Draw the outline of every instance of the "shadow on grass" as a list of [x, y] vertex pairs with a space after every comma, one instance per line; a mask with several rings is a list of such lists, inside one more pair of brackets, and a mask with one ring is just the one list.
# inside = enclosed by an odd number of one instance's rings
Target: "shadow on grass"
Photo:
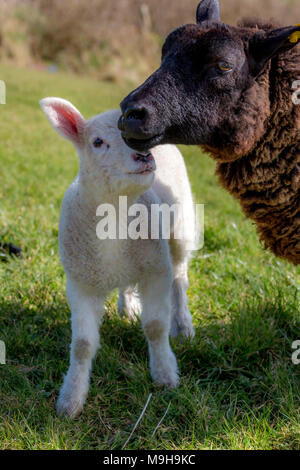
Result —
[[[153, 384], [149, 373], [147, 347], [139, 320], [134, 323], [120, 318], [114, 308], [109, 308], [102, 327], [102, 347], [94, 364], [90, 393], [84, 413], [76, 422], [75, 427], [80, 436], [80, 444], [74, 433], [74, 424], [55, 418], [55, 401], [63, 376], [68, 366], [70, 341], [71, 337], [68, 304], [59, 302], [33, 309], [20, 304], [1, 301], [0, 306], [1, 338], [7, 345], [7, 365], [0, 368], [2, 402], [1, 417], [3, 423], [15, 422], [17, 428], [24, 425], [24, 418], [28, 428], [39, 434], [40, 443], [48, 439], [47, 432], [63, 432], [67, 440], [56, 443], [59, 448], [120, 448], [139, 415], [149, 393], [153, 392], [152, 407], [144, 421], [144, 431], [132, 440], [131, 448], [147, 448], [150, 444], [157, 449], [161, 444], [150, 439], [149, 432], [161, 417], [168, 403], [172, 402], [166, 423], [167, 428], [165, 437], [178, 445], [190, 436], [202, 440], [210, 436], [206, 426], [209, 419], [211, 434], [216, 433], [220, 422], [225, 423], [237, 414], [241, 416], [252, 409], [267, 408], [274, 419], [279, 416], [283, 408], [291, 406], [291, 401], [299, 407], [300, 368], [293, 365], [291, 359], [293, 341], [300, 338], [300, 326], [297, 300], [291, 296], [288, 302], [276, 296], [265, 303], [255, 299], [251, 305], [243, 305], [240, 310], [232, 313], [230, 321], [197, 326], [195, 339], [191, 341], [172, 341], [172, 345], [179, 362], [182, 380], [179, 388], [173, 391], [162, 389]], [[98, 422], [101, 413], [101, 430], [90, 430], [91, 423]], [[84, 437], [83, 432], [88, 432], [89, 436]], [[21, 447], [26, 449], [25, 441]]]

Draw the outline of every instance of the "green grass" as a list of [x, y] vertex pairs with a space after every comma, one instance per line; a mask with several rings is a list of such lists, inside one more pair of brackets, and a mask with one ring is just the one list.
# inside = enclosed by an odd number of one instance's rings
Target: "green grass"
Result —
[[[110, 298], [102, 331], [102, 347], [94, 364], [90, 392], [83, 414], [73, 422], [56, 418], [54, 407], [63, 374], [67, 369], [70, 334], [69, 311], [65, 294], [65, 276], [58, 257], [57, 237], [60, 206], [63, 195], [77, 172], [78, 164], [73, 147], [54, 134], [39, 108], [38, 101], [45, 96], [60, 96], [71, 100], [87, 118], [110, 107], [115, 107], [130, 89], [62, 74], [53, 75], [42, 72], [1, 66], [0, 78], [7, 83], [7, 106], [1, 106], [0, 147], [0, 231], [2, 240], [13, 241], [24, 249], [24, 257], [0, 263], [0, 339], [6, 342], [8, 364], [0, 366], [0, 449], [120, 449], [126, 441], [150, 393], [152, 397], [145, 415], [128, 444], [127, 449], [300, 449], [300, 365], [292, 365], [292, 342], [300, 338], [299, 304], [300, 270], [277, 259], [262, 249], [252, 224], [244, 217], [238, 204], [217, 184], [213, 162], [196, 148], [183, 148], [196, 202], [205, 203], [205, 248], [198, 252], [191, 263], [189, 301], [197, 332], [195, 342], [173, 343], [181, 372], [181, 386], [174, 391], [162, 390], [151, 382], [148, 366], [147, 347], [139, 324], [120, 319], [116, 310], [116, 296]], [[169, 405], [169, 411], [153, 438], [152, 433]]]

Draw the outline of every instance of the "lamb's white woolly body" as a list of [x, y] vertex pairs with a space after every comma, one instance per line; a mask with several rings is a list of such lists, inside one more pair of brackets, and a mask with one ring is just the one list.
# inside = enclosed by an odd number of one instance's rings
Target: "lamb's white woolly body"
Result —
[[[150, 227], [151, 205], [165, 203], [171, 205], [175, 203], [183, 205], [182, 217], [176, 222], [187, 226], [190, 240], [195, 232], [195, 225], [192, 196], [183, 158], [177, 148], [169, 145], [157, 147], [151, 151], [157, 166], [155, 177], [152, 171], [143, 172], [145, 164], [154, 166], [153, 157], [149, 163], [139, 159], [124, 143], [117, 127], [120, 111], [109, 111], [86, 122], [70, 103], [56, 98], [47, 98], [40, 103], [51, 124], [59, 133], [73, 142], [80, 158], [79, 175], [66, 192], [62, 207], [59, 231], [59, 243], [61, 260], [67, 276], [67, 294], [72, 313], [72, 338], [70, 367], [61, 390], [57, 406], [58, 413], [74, 417], [81, 411], [88, 392], [91, 364], [99, 345], [99, 329], [104, 311], [103, 304], [108, 293], [115, 288], [120, 288], [119, 310], [126, 309], [129, 315], [137, 314], [142, 303], [142, 324], [149, 345], [150, 367], [153, 378], [161, 384], [173, 387], [178, 384], [178, 371], [175, 357], [169, 345], [169, 333], [175, 335], [179, 332], [186, 336], [194, 336], [192, 321], [187, 305], [186, 291], [188, 284], [187, 272], [190, 247], [185, 239], [175, 240], [152, 239], [100, 240], [95, 233], [99, 217], [95, 216], [99, 204], [111, 204], [115, 207], [118, 221], [119, 205], [119, 196], [127, 196], [128, 209], [133, 203], [143, 204], [148, 210], [148, 222]], [[99, 145], [95, 147], [96, 138], [101, 139]]]
[[[63, 203], [60, 221], [59, 242], [61, 260], [67, 274], [73, 279], [86, 285], [95, 287], [106, 293], [117, 287], [122, 289], [137, 283], [144, 273], [145, 268], [157, 271], [160, 269], [154, 252], [162, 256], [167, 247], [167, 243], [163, 243], [159, 240], [98, 240], [96, 233], [96, 228], [100, 218], [96, 216], [97, 205], [109, 203], [115, 207], [118, 221], [118, 198], [110, 198], [104, 195], [100, 196], [97, 204], [93, 206], [92, 210], [82, 202], [79, 176], [66, 193]], [[148, 190], [142, 195], [130, 202], [142, 204], [150, 210], [152, 204], [160, 202], [152, 190]]]

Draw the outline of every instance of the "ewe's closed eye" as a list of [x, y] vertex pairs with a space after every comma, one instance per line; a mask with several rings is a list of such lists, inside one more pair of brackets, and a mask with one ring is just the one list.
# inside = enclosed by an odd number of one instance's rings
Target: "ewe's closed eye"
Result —
[[93, 146], [96, 148], [100, 148], [104, 143], [104, 141], [102, 139], [98, 138], [96, 138], [93, 142]]

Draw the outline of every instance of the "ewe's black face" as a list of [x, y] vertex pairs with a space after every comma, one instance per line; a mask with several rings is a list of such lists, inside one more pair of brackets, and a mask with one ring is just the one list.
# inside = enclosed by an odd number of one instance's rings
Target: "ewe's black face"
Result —
[[[142, 152], [160, 143], [194, 144], [218, 147], [218, 141], [221, 148], [233, 128], [231, 120], [237, 111], [245, 93], [255, 84], [255, 80], [264, 69], [269, 59], [284, 47], [296, 45], [288, 43], [288, 36], [300, 28], [286, 28], [268, 32], [247, 28], [237, 28], [226, 25], [219, 20], [219, 8], [217, 0], [202, 0], [197, 11], [197, 25], [185, 25], [170, 34], [163, 47], [161, 67], [142, 85], [125, 98], [121, 105], [123, 115], [118, 123], [124, 139], [129, 146]], [[226, 136], [221, 137], [224, 128]]]
[[161, 67], [140, 87], [129, 95], [123, 102], [121, 106], [124, 114], [132, 109], [131, 119], [129, 114], [128, 126], [124, 129], [123, 136], [129, 145], [141, 150], [160, 143], [208, 144], [214, 135], [214, 129], [224, 121], [225, 116], [239, 99], [242, 91], [249, 80], [248, 73], [248, 62], [245, 55], [242, 40], [236, 41], [228, 29], [216, 27], [204, 30], [196, 25], [186, 25], [171, 33], [163, 46]]

